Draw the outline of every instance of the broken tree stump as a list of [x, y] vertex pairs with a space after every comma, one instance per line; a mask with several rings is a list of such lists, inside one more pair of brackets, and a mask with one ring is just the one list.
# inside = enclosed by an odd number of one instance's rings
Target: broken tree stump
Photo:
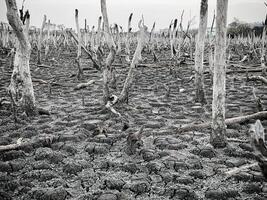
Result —
[[83, 89], [91, 85], [95, 82], [95, 80], [91, 80], [86, 83], [81, 83], [77, 85], [74, 89], [74, 90], [78, 90]]
[[256, 159], [257, 157], [259, 167], [260, 167], [263, 174], [266, 179], [267, 177], [267, 148], [265, 142], [265, 136], [264, 129], [260, 121], [261, 120], [257, 120], [255, 124], [256, 125], [252, 125], [251, 130], [251, 142], [253, 147], [256, 154]]
[[142, 126], [139, 131], [138, 131], [134, 133], [129, 133], [128, 137], [127, 138], [127, 143], [126, 152], [128, 155], [132, 155], [136, 153], [136, 150], [142, 146], [143, 144], [142, 139], [141, 141], [142, 134], [144, 127], [145, 126]]

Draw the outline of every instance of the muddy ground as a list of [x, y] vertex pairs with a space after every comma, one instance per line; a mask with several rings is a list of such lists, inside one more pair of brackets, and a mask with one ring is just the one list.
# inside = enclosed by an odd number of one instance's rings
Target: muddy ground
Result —
[[[121, 121], [112, 113], [102, 111], [102, 90], [101, 73], [92, 68], [92, 64], [84, 56], [83, 67], [90, 68], [85, 71], [83, 80], [78, 81], [76, 77], [70, 76], [78, 71], [74, 61], [76, 54], [76, 48], [66, 49], [60, 54], [58, 49], [52, 49], [47, 61], [42, 62], [50, 68], [36, 66], [36, 50], [32, 51], [31, 61], [32, 79], [41, 79], [48, 82], [53, 80], [59, 84], [50, 86], [44, 83], [34, 82], [35, 95], [39, 106], [50, 111], [51, 115], [43, 115], [29, 119], [21, 113], [16, 124], [9, 105], [0, 106], [0, 145], [16, 143], [17, 139], [22, 137], [24, 142], [30, 143], [17, 150], [0, 153], [0, 199], [36, 199], [40, 200], [85, 199], [113, 200], [128, 199], [152, 199], [156, 200], [173, 199], [254, 199], [267, 199], [267, 184], [258, 166], [230, 177], [225, 177], [224, 172], [246, 164], [255, 162], [253, 151], [249, 143], [237, 142], [230, 142], [226, 148], [217, 150], [212, 148], [209, 143], [209, 129], [202, 133], [198, 132], [188, 132], [181, 134], [177, 134], [177, 129], [181, 125], [193, 122], [201, 123], [210, 120], [212, 95], [212, 89], [210, 75], [205, 76], [206, 90], [208, 105], [204, 107], [193, 102], [194, 81], [192, 77], [193, 73], [191, 65], [183, 65], [179, 66], [169, 59], [169, 51], [156, 52], [160, 61], [154, 64], [137, 68], [135, 81], [130, 93], [129, 104], [116, 108], [123, 116], [129, 120], [130, 128], [123, 132]], [[227, 104], [226, 113], [227, 117], [231, 117], [249, 114], [256, 112], [256, 107], [252, 92], [252, 87], [256, 87], [256, 94], [262, 97], [263, 105], [267, 108], [267, 89], [260, 83], [246, 82], [245, 74], [232, 73], [227, 76]], [[139, 130], [142, 125], [145, 126], [143, 137], [143, 147], [134, 155], [125, 154], [126, 144], [126, 134]], [[10, 58], [6, 58], [6, 53], [2, 51], [0, 63], [2, 76], [0, 81], [1, 97], [7, 96], [4, 88], [8, 86], [11, 72]], [[227, 127], [227, 137], [243, 140], [249, 140], [249, 123]], [[112, 93], [119, 94], [127, 72], [127, 65], [120, 62], [119, 58], [115, 60], [117, 75], [117, 89]], [[94, 84], [83, 90], [73, 91], [74, 85], [89, 80], [97, 80]], [[143, 63], [153, 63], [151, 54], [143, 53]], [[267, 129], [267, 120], [261, 122]], [[168, 86], [170, 90], [169, 96], [167, 92]]]

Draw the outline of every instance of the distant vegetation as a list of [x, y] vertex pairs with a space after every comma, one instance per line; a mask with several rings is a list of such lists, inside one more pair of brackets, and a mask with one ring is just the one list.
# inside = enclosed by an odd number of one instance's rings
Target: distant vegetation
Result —
[[263, 24], [265, 23], [256, 22], [258, 23], [249, 23], [243, 22], [236, 18], [235, 18], [233, 22], [228, 25], [228, 28], [227, 35], [233, 38], [234, 37], [239, 35], [242, 36], [246, 37], [254, 32], [255, 32], [255, 36], [259, 36], [262, 34], [263, 28]]

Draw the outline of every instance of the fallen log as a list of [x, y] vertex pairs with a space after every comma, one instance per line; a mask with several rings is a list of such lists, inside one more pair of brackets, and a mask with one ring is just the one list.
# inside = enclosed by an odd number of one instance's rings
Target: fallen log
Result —
[[248, 73], [261, 72], [265, 69], [267, 68], [257, 68], [255, 69], [251, 69], [237, 70], [230, 70], [226, 72], [226, 74], [241, 73]]
[[254, 70], [259, 68], [257, 67], [261, 68], [262, 67], [258, 64], [246, 66], [241, 65], [237, 63], [229, 63], [229, 66], [227, 67], [231, 67], [240, 68], [246, 70]]
[[38, 114], [41, 115], [50, 115], [50, 112], [47, 110], [43, 108], [39, 107], [36, 109], [38, 110]]
[[240, 173], [238, 172], [246, 171], [250, 168], [257, 166], [258, 166], [258, 164], [256, 161], [255, 163], [244, 165], [240, 167], [236, 167], [230, 170], [225, 172], [225, 175], [228, 177], [230, 177], [234, 175]]
[[91, 80], [86, 83], [81, 83], [77, 85], [74, 89], [74, 90], [78, 90], [83, 89], [87, 87], [95, 82], [95, 80]]
[[48, 84], [48, 82], [41, 79], [32, 78], [32, 82], [34, 82], [44, 84]]
[[[226, 74], [241, 73], [250, 73], [261, 72], [266, 69], [267, 69], [266, 67], [261, 67], [259, 68], [253, 69], [249, 69], [235, 70], [230, 70], [226, 71]], [[205, 71], [204, 74], [210, 74], [210, 71]]]
[[5, 151], [12, 150], [16, 149], [20, 147], [22, 143], [22, 138], [20, 138], [18, 139], [16, 144], [5, 145], [1, 145], [0, 148], [0, 152]]
[[65, 83], [57, 82], [53, 82], [52, 81], [51, 86], [55, 86], [68, 87], [72, 87], [75, 85], [72, 83]]
[[52, 69], [53, 67], [48, 65], [42, 64], [30, 63], [30, 65], [33, 65], [41, 68], [45, 68]]
[[243, 140], [235, 138], [227, 138], [228, 143], [229, 142], [238, 143], [248, 143], [251, 141], [247, 140]]
[[261, 76], [249, 76], [251, 77], [247, 76], [247, 81], [260, 81], [265, 84], [267, 85], [267, 79], [265, 77]]
[[24, 142], [22, 138], [19, 138], [15, 144], [4, 145], [0, 145], [0, 153], [2, 152], [14, 150], [21, 150], [31, 148], [29, 149], [33, 148], [33, 149], [41, 147], [48, 147], [55, 143], [59, 142], [74, 141], [79, 141], [84, 140], [84, 135], [82, 134], [71, 135], [67, 134], [62, 134], [58, 135], [52, 135], [38, 136], [30, 140], [25, 141]]
[[[225, 122], [226, 125], [230, 125], [240, 123], [244, 123], [250, 120], [263, 119], [267, 119], [267, 111], [264, 111], [260, 112], [249, 115], [237, 117], [226, 119]], [[190, 124], [182, 126], [179, 128], [178, 129], [178, 133], [190, 131], [203, 131], [203, 130], [211, 128], [211, 122], [205, 122], [207, 123], [197, 124]]]

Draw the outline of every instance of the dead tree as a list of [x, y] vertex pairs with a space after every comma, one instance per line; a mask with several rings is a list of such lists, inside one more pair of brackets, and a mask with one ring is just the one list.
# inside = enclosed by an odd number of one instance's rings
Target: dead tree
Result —
[[102, 20], [102, 16], [99, 16], [98, 21], [98, 27], [97, 31], [96, 40], [95, 52], [97, 52], [99, 49], [101, 45], [101, 28]]
[[215, 10], [214, 13], [212, 23], [210, 30], [209, 37], [209, 69], [212, 76], [213, 76], [214, 62], [214, 57], [212, 41], [213, 39], [213, 29], [215, 21]]
[[[92, 50], [86, 48], [84, 44], [82, 43], [81, 42], [81, 47], [87, 55], [89, 59], [93, 62], [93, 67], [99, 71], [101, 70], [101, 63], [98, 63], [97, 59], [96, 61], [93, 55], [94, 51], [93, 53]], [[69, 32], [71, 36], [78, 45], [79, 40], [77, 35], [74, 32], [70, 30], [68, 30], [68, 34]]]
[[267, 148], [265, 144], [265, 137], [264, 128], [261, 123], [260, 120], [257, 120], [255, 124], [256, 125], [252, 125], [251, 130], [251, 141], [252, 147], [253, 147], [256, 154], [256, 157], [258, 161], [258, 165], [259, 165], [263, 174], [266, 179], [267, 177]]
[[154, 56], [153, 57], [154, 62], [157, 62], [158, 60], [158, 59], [155, 52], [155, 46], [153, 42], [154, 34], [156, 23], [154, 22], [151, 30], [149, 35], [149, 39], [148, 43], [149, 53], [150, 53]]
[[49, 19], [48, 21], [47, 26], [47, 33], [45, 47], [45, 60], [49, 59], [48, 58], [48, 56], [50, 41], [50, 27], [51, 23]]
[[138, 131], [134, 133], [129, 133], [129, 135], [127, 137], [127, 143], [126, 152], [128, 155], [132, 155], [135, 154], [140, 147], [143, 146], [142, 135], [144, 127], [145, 126], [142, 126], [139, 131]]
[[116, 46], [110, 31], [109, 23], [107, 14], [106, 1], [107, 0], [101, 0], [101, 12], [103, 17], [104, 25], [104, 32], [106, 40], [107, 43], [110, 51], [105, 63], [103, 70], [103, 100], [105, 105], [108, 101], [110, 95], [109, 94], [109, 75], [112, 70], [112, 66], [111, 66], [114, 61], [116, 53]]
[[138, 43], [132, 60], [128, 74], [124, 83], [123, 88], [118, 98], [116, 95], [111, 95], [106, 104], [105, 107], [111, 111], [111, 112], [120, 117], [125, 126], [125, 124], [127, 124], [126, 120], [122, 117], [122, 115], [113, 108], [114, 105], [120, 103], [128, 102], [128, 98], [129, 90], [133, 82], [134, 76], [134, 71], [136, 66], [139, 62], [140, 61], [141, 53], [145, 44], [145, 41], [147, 32], [147, 28], [144, 24], [143, 18], [141, 21], [140, 19], [139, 26], [138, 24], [140, 30], [138, 36]]
[[122, 90], [118, 99], [119, 102], [123, 102], [127, 100], [130, 87], [131, 87], [133, 81], [134, 75], [135, 66], [139, 63], [141, 55], [145, 42], [147, 32], [147, 28], [144, 24], [144, 22], [142, 19], [139, 23], [139, 30], [138, 43], [132, 60], [128, 74], [126, 79]]
[[84, 31], [83, 38], [85, 39], [83, 39], [85, 46], [86, 48], [88, 44], [88, 33], [89, 29], [87, 24], [87, 20], [85, 18], [84, 23]]
[[[175, 19], [174, 22], [174, 24], [171, 23], [169, 27], [169, 36], [170, 40], [171, 54], [171, 59], [173, 59], [176, 54], [175, 43], [176, 34], [177, 30], [177, 19]], [[172, 24], [173, 26], [173, 30], [172, 28]]]
[[213, 91], [212, 114], [212, 132], [210, 136], [210, 141], [212, 145], [216, 148], [221, 148], [226, 146], [225, 131], [226, 133], [225, 116], [225, 99], [226, 93], [225, 89], [226, 69], [226, 28], [227, 18], [228, 4], [228, 0], [217, 0], [217, 8], [216, 29], [215, 62], [214, 70], [213, 83]]
[[261, 66], [264, 67], [265, 67], [266, 56], [265, 53], [266, 55], [266, 50], [265, 46], [266, 40], [267, 24], [267, 15], [265, 21], [263, 28], [262, 37], [261, 55]]
[[45, 14], [43, 20], [42, 25], [40, 31], [39, 38], [38, 38], [37, 53], [37, 63], [40, 64], [41, 64], [41, 50], [43, 38], [43, 32], [46, 22], [46, 20], [47, 18]]
[[119, 28], [117, 24], [115, 24], [115, 30], [117, 41], [117, 47], [116, 54], [119, 55], [121, 54], [121, 38]]
[[205, 39], [207, 26], [208, 14], [208, 0], [201, 0], [200, 13], [200, 18], [198, 34], [196, 45], [195, 60], [195, 76], [196, 102], [203, 103], [201, 104], [206, 104], [205, 94], [204, 87], [204, 76], [203, 69], [204, 53]]
[[132, 29], [131, 26], [131, 22], [133, 14], [134, 13], [131, 13], [128, 20], [128, 28], [126, 37], [125, 48], [126, 48], [125, 51], [126, 55], [125, 59], [127, 63], [130, 63], [130, 34]]
[[7, 14], [7, 18], [9, 23], [13, 29], [18, 41], [17, 46], [14, 63], [14, 67], [13, 72], [11, 78], [11, 82], [9, 86], [9, 92], [13, 100], [20, 105], [28, 116], [31, 116], [36, 114], [35, 98], [34, 93], [33, 86], [31, 78], [29, 63], [31, 50], [31, 46], [28, 37], [28, 29], [29, 25], [30, 15], [27, 15], [26, 20], [26, 25], [25, 27], [19, 17], [18, 12], [17, 5], [15, 0], [6, 0]]
[[256, 108], [257, 112], [260, 112], [264, 110], [262, 103], [262, 102], [261, 98], [256, 95], [255, 89], [254, 86], [252, 90], [254, 101], [255, 99]]
[[[179, 38], [178, 41], [179, 39], [178, 46], [178, 58], [180, 58], [182, 54], [181, 49], [182, 51], [182, 43], [183, 43], [182, 41], [183, 39], [181, 34], [178, 34], [178, 30], [177, 29], [177, 34]], [[179, 25], [181, 33], [185, 32], [184, 31], [183, 28], [183, 22], [184, 10], [183, 10], [180, 18], [180, 22]], [[189, 27], [188, 28], [189, 30]]]
[[75, 9], [75, 20], [77, 32], [78, 38], [78, 45], [77, 56], [76, 61], [78, 68], [78, 79], [80, 79], [83, 75], [83, 70], [81, 64], [81, 48], [82, 42], [80, 29], [79, 24], [78, 13], [78, 9]]

